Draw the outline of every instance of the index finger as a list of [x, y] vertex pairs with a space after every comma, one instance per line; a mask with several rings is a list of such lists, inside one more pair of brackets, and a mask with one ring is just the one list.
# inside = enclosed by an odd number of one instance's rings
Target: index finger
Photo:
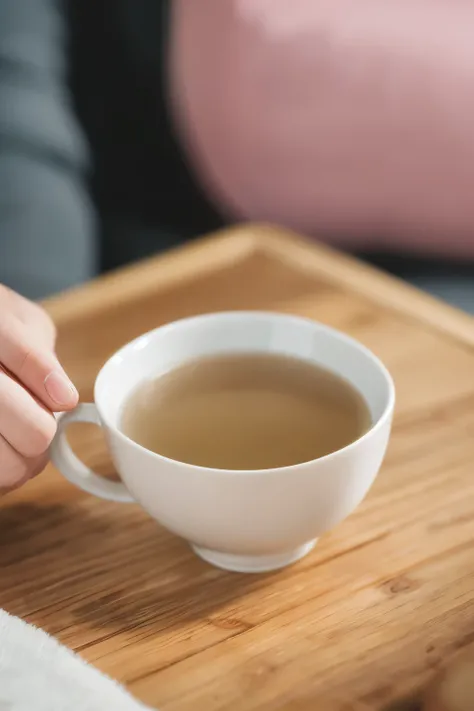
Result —
[[78, 403], [78, 392], [66, 374], [53, 353], [38, 345], [37, 340], [29, 331], [27, 327], [9, 313], [2, 314], [0, 325], [0, 364], [11, 373], [49, 409], [53, 411], [71, 410]]
[[45, 348], [53, 350], [56, 337], [56, 330], [54, 324], [49, 316], [40, 305], [27, 299], [20, 294], [13, 291], [3, 284], [0, 284], [0, 301], [6, 304], [6, 310], [27, 327], [28, 331], [35, 335], [36, 340], [44, 345]]

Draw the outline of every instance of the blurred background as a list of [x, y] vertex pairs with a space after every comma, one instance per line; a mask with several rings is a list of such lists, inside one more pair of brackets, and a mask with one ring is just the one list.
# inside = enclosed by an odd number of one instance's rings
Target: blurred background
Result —
[[382, 5], [366, 0], [332, 5], [304, 0], [198, 0], [0, 0], [0, 281], [35, 300], [87, 280], [102, 272], [185, 242], [217, 228], [243, 220], [268, 220], [355, 254], [468, 311], [474, 312], [474, 212], [470, 202], [474, 175], [474, 135], [472, 117], [473, 44], [468, 31], [474, 19], [473, 3], [387, 2]]

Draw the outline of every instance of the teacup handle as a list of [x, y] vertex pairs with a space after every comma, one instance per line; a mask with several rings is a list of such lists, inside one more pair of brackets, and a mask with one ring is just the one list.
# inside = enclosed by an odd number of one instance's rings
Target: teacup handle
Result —
[[103, 499], [117, 502], [130, 503], [135, 501], [123, 483], [110, 481], [98, 475], [79, 460], [72, 450], [67, 439], [66, 432], [68, 425], [74, 422], [91, 423], [100, 427], [101, 423], [95, 404], [91, 403], [85, 403], [77, 406], [73, 411], [57, 415], [57, 432], [51, 445], [50, 454], [52, 462], [65, 478], [78, 487], [85, 491]]

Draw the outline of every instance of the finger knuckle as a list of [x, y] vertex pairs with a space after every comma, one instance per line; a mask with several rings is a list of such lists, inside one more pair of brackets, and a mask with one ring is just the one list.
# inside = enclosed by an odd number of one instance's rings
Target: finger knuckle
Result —
[[29, 363], [32, 361], [34, 352], [32, 348], [28, 344], [24, 343], [19, 343], [17, 346], [17, 370], [18, 376], [21, 380], [29, 366]]
[[54, 437], [56, 430], [56, 423], [53, 416], [45, 414], [43, 417], [38, 417], [29, 429], [28, 435], [26, 436], [22, 453], [27, 457], [38, 457], [44, 454], [48, 449]]
[[26, 468], [25, 469], [25, 474], [22, 474], [16, 471], [12, 472], [1, 473], [0, 478], [0, 491], [4, 492], [6, 491], [10, 491], [18, 487], [27, 479]]
[[[29, 465], [27, 461], [19, 455], [14, 460], [10, 459], [7, 465], [0, 467], [0, 489], [12, 489], [18, 486], [29, 477]], [[0, 450], [0, 463], [2, 458]]]
[[[29, 480], [40, 474], [44, 469], [48, 462], [48, 455], [44, 454], [31, 459], [16, 453], [11, 457], [12, 452], [10, 449], [7, 466], [0, 466], [0, 493], [12, 491], [20, 487]], [[0, 444], [0, 465], [2, 462], [2, 453]]]
[[47, 453], [45, 453], [37, 457], [30, 461], [28, 474], [29, 478], [33, 478], [39, 474], [44, 470], [48, 463], [49, 459]]
[[42, 324], [50, 329], [55, 332], [56, 328], [52, 319], [48, 313], [43, 307], [36, 303], [32, 302], [31, 307], [32, 305], [32, 311], [35, 317], [36, 317], [40, 320]]

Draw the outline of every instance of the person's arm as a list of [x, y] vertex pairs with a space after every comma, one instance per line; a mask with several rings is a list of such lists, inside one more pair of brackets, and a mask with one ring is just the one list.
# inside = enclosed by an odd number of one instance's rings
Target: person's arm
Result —
[[474, 257], [474, 92], [474, 2], [468, 0], [320, 0], [174, 0], [173, 61], [174, 99], [181, 133], [198, 172], [212, 194], [231, 214], [246, 218], [272, 220], [315, 235], [328, 236], [353, 248], [385, 246], [411, 251]]
[[67, 33], [62, 0], [0, 0], [0, 281], [32, 298], [39, 298], [90, 277], [95, 270], [96, 262], [94, 215], [85, 186], [84, 178], [87, 167], [87, 150], [74, 116], [67, 85]]

